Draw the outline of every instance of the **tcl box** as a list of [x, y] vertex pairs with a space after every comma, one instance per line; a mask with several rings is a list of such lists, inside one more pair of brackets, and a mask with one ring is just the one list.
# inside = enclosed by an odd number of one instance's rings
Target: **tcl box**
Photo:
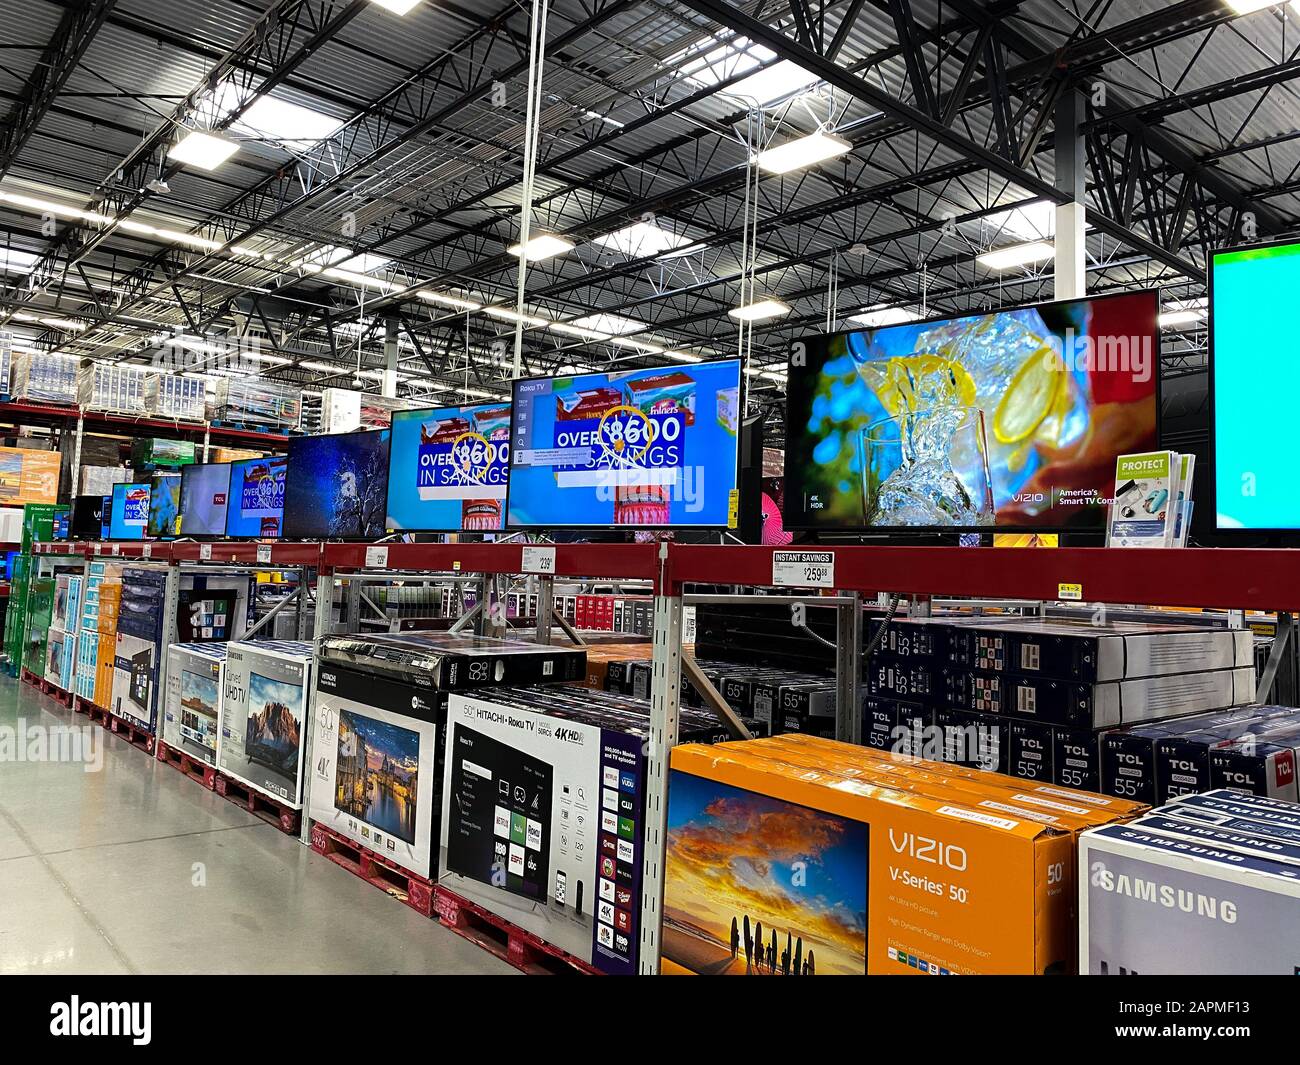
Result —
[[278, 800], [291, 808], [302, 808], [302, 732], [307, 720], [307, 703], [313, 659], [313, 644], [293, 641], [231, 642], [227, 651], [217, 753], [219, 769], [248, 786]]
[[462, 690], [490, 685], [580, 682], [586, 675], [586, 654], [584, 649], [534, 644], [522, 641], [431, 632], [412, 632], [374, 637], [359, 635], [333, 637], [330, 642], [332, 659], [341, 662], [364, 662], [370, 670], [390, 668], [403, 672], [417, 672], [427, 677], [431, 685], [442, 691]]
[[162, 739], [165, 744], [209, 765], [216, 766], [227, 645], [219, 643], [177, 643], [169, 646], [163, 718]]
[[[834, 771], [779, 764], [737, 742], [720, 747], [678, 746], [671, 751], [661, 967], [665, 973], [897, 974], [1066, 973], [1073, 967], [1074, 835], [1037, 821], [980, 809], [975, 805], [869, 784]], [[806, 870], [807, 882], [791, 877], [791, 870]]]
[[388, 858], [407, 870], [428, 879], [434, 877], [441, 796], [442, 733], [445, 729], [445, 694], [430, 686], [426, 677], [412, 672], [407, 679], [368, 671], [359, 663], [333, 660], [326, 638], [317, 665], [316, 695], [311, 717], [313, 755], [308, 809], [312, 820]]
[[1262, 856], [1259, 844], [1270, 839], [1262, 829], [1257, 835], [1241, 828], [1206, 839], [1204, 833], [1181, 832], [1174, 818], [1158, 818], [1095, 829], [1081, 836], [1079, 853], [1080, 911], [1080, 965], [1086, 973], [1155, 975], [1176, 974], [1295, 975], [1300, 964], [1300, 864], [1295, 863], [1298, 850]]

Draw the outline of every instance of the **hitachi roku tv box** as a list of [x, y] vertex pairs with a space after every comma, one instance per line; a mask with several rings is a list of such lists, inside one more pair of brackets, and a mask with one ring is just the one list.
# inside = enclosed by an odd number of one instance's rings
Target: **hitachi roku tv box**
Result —
[[1087, 973], [1152, 975], [1189, 974], [1295, 975], [1300, 965], [1300, 846], [1271, 837], [1263, 824], [1255, 831], [1250, 818], [1242, 818], [1230, 828], [1217, 828], [1179, 817], [1180, 804], [1131, 823], [1093, 829], [1080, 837], [1080, 963]]
[[341, 662], [364, 662], [367, 671], [390, 674], [406, 680], [413, 672], [427, 676], [430, 686], [446, 692], [491, 685], [578, 682], [585, 678], [586, 656], [583, 649], [556, 647], [513, 640], [430, 632], [414, 632], [385, 636], [333, 635], [322, 641], [332, 659]]
[[[611, 975], [635, 973], [638, 964], [649, 707], [644, 701], [584, 689], [542, 688], [493, 689], [449, 696], [440, 849], [440, 885]], [[710, 714], [685, 707], [680, 719], [681, 737], [688, 741], [719, 739], [721, 729]]]
[[[679, 745], [671, 752], [661, 967], [664, 973], [757, 974], [834, 974], [892, 973], [918, 975], [1069, 972], [1072, 967], [1074, 834], [1035, 820], [980, 808], [973, 792], [968, 803], [947, 790], [941, 798], [855, 779], [831, 765], [835, 757], [889, 757], [866, 748], [798, 738], [827, 750], [825, 770], [768, 758], [776, 742], [791, 743], [792, 736], [718, 746]], [[790, 868], [817, 870], [816, 891], [789, 877]]]

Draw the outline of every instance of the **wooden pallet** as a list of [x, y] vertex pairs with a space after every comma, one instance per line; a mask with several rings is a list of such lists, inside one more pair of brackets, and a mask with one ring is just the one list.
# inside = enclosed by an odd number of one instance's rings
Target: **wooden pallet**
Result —
[[71, 708], [73, 704], [73, 694], [59, 686], [36, 674], [24, 668], [22, 672], [22, 680], [67, 707]]
[[337, 865], [407, 905], [425, 917], [433, 917], [433, 885], [431, 881], [402, 867], [379, 853], [359, 845], [319, 823], [313, 823], [311, 829], [311, 848]]
[[133, 746], [151, 756], [155, 753], [155, 736], [137, 723], [117, 715], [81, 697], [77, 697], [73, 702], [73, 708], [78, 712], [87, 714], [93, 722], [100, 724], [104, 729], [124, 739]]
[[302, 812], [245, 784], [226, 773], [216, 770], [214, 791], [229, 801], [271, 824], [287, 834], [297, 835], [300, 829]]
[[160, 740], [156, 743], [158, 759], [171, 766], [210, 790], [215, 790], [217, 775], [216, 768], [200, 759], [194, 758], [182, 749], [171, 746]]
[[473, 942], [507, 963], [529, 975], [600, 975], [598, 969], [441, 886], [435, 886], [434, 907], [439, 921], [453, 932]]

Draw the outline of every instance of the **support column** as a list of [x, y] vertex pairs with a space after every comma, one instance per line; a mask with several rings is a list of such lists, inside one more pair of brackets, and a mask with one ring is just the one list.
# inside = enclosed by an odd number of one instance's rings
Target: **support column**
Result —
[[1054, 293], [1056, 299], [1076, 299], [1086, 296], [1085, 194], [1086, 160], [1082, 128], [1085, 98], [1078, 86], [1072, 86], [1064, 91], [1055, 109], [1055, 181], [1057, 188], [1070, 195], [1070, 201], [1056, 205], [1055, 224], [1055, 280]]
[[395, 398], [397, 394], [397, 377], [399, 353], [398, 332], [398, 324], [395, 317], [390, 316], [384, 319], [385, 334], [384, 341], [385, 368], [383, 374], [381, 393], [385, 398]]

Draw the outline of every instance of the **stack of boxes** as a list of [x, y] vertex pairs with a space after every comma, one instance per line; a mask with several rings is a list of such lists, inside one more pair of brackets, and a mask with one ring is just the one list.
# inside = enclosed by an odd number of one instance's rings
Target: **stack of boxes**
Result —
[[14, 399], [30, 401], [72, 405], [78, 402], [78, 375], [80, 360], [75, 356], [63, 354], [37, 353], [21, 353], [14, 356], [11, 387], [10, 391]]
[[211, 766], [216, 766], [220, 718], [224, 694], [224, 670], [228, 646], [223, 643], [205, 643], [176, 643], [169, 646], [161, 739], [165, 744]]
[[77, 648], [75, 694], [98, 707], [106, 707], [110, 704], [115, 656], [117, 618], [121, 594], [121, 568], [119, 564], [100, 560], [91, 560], [83, 598]]
[[301, 390], [291, 386], [258, 378], [222, 378], [217, 385], [212, 420], [228, 423], [257, 426], [272, 430], [287, 431], [299, 427]]
[[[16, 557], [9, 604], [5, 614], [4, 647], [11, 675], [17, 676], [20, 668], [26, 668], [43, 677], [45, 668], [43, 639], [37, 666], [28, 666], [26, 658], [31, 617], [33, 577], [37, 568], [36, 559], [32, 553], [33, 543], [53, 540], [53, 528], [59, 515], [66, 515], [68, 507], [49, 504], [26, 504], [22, 512], [22, 528], [19, 553]], [[48, 590], [52, 610], [52, 582]]]
[[83, 577], [79, 574], [56, 574], [45, 667], [43, 674], [47, 681], [66, 691], [73, 691], [78, 637], [80, 624]]
[[79, 369], [77, 401], [84, 408], [103, 411], [124, 413], [136, 416], [149, 410], [146, 404], [146, 387], [149, 379], [157, 376], [144, 367], [100, 362], [89, 362]]
[[1096, 625], [1066, 620], [956, 618], [891, 621], [877, 650], [864, 665], [864, 737], [869, 746], [915, 754], [1091, 791], [1102, 788], [1100, 739], [1113, 728], [1242, 704], [1253, 698], [1255, 681], [1250, 632], [1120, 622]]
[[[117, 621], [114, 674], [109, 709], [114, 715], [129, 721], [148, 733], [155, 734], [158, 699], [158, 681], [163, 623], [166, 574], [162, 568], [129, 567], [122, 570], [122, 590]], [[104, 606], [101, 586], [101, 612]]]
[[1300, 926], [1300, 804], [1226, 790], [1190, 795], [1127, 824], [1098, 828], [1083, 835], [1080, 842], [1080, 966], [1088, 974], [1175, 975], [1295, 975], [1300, 958], [1295, 929]]
[[205, 418], [207, 381], [202, 378], [161, 373], [150, 375], [146, 380], [144, 390], [144, 410], [159, 417], [187, 421], [201, 422]]

